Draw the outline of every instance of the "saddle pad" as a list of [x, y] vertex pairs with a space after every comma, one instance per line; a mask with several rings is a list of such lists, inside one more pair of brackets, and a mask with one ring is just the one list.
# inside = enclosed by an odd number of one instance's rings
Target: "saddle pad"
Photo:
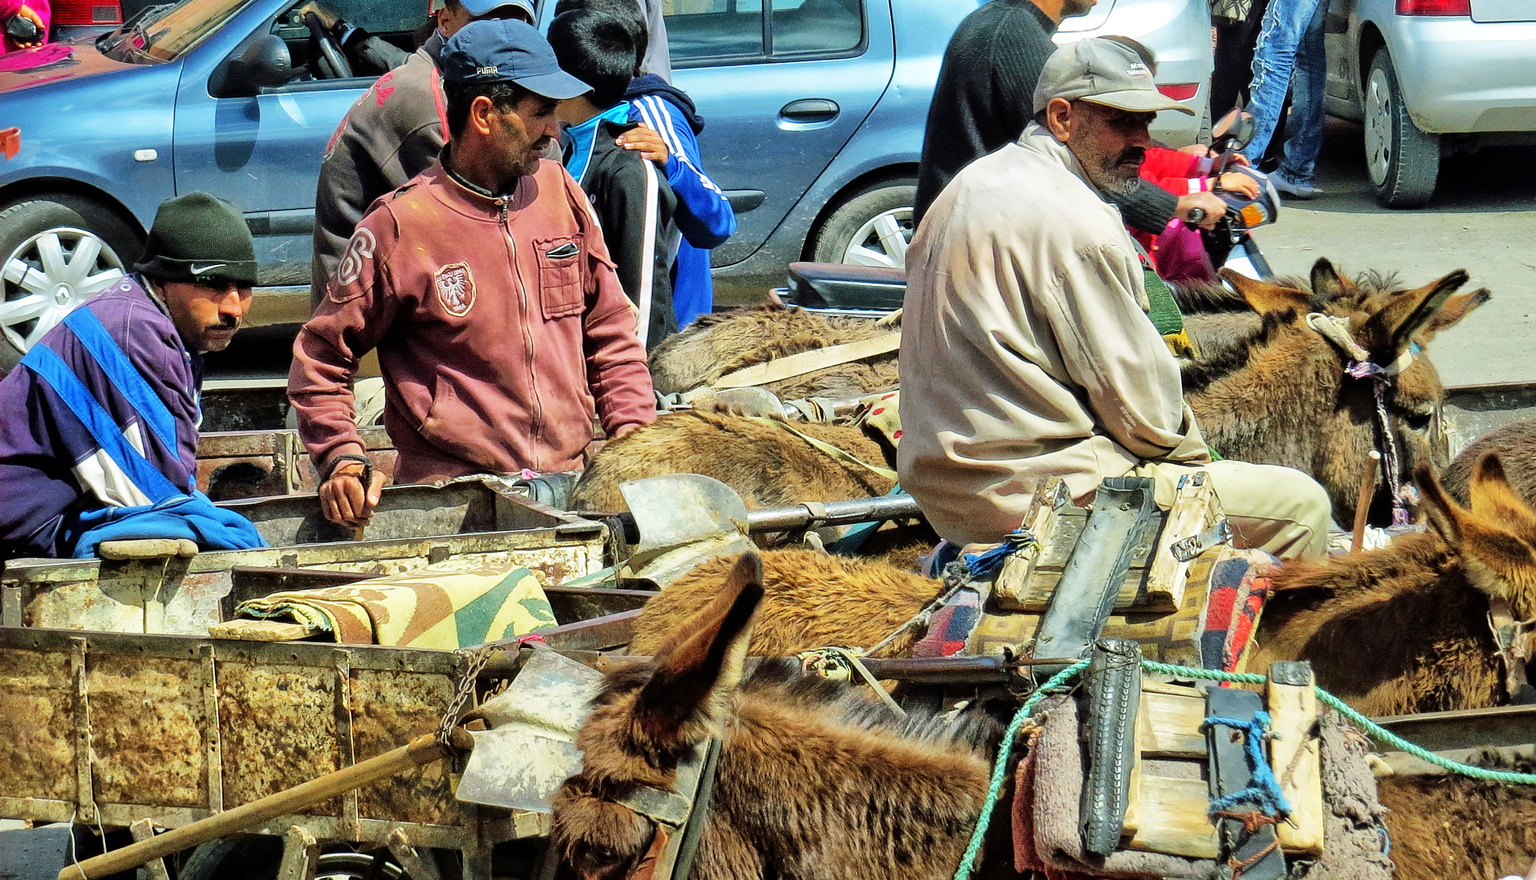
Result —
[[531, 633], [557, 624], [554, 614], [537, 578], [526, 568], [466, 558], [451, 560], [408, 572], [331, 588], [282, 592], [241, 603], [236, 610], [237, 616], [284, 619], [318, 627], [333, 634], [336, 642], [452, 650]]

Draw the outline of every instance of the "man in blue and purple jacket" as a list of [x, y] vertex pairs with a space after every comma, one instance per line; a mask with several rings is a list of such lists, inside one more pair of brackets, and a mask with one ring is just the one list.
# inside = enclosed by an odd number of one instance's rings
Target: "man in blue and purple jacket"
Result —
[[256, 270], [252, 240], [239, 208], [206, 194], [196, 192], [161, 204], [135, 275], [124, 277], [88, 300], [45, 334], [1, 383], [0, 387], [0, 559], [18, 556], [90, 556], [102, 540], [164, 537], [190, 539], [206, 549], [264, 546], [249, 521], [215, 507], [195, 486], [203, 353], [226, 348], [249, 307]]

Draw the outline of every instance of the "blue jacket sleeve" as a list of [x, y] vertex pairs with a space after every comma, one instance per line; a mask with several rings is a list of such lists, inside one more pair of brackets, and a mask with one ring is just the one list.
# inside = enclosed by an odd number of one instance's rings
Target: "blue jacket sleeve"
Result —
[[679, 209], [674, 218], [677, 226], [689, 243], [698, 248], [711, 249], [723, 244], [736, 230], [736, 217], [722, 191], [703, 171], [696, 138], [681, 109], [658, 95], [646, 95], [632, 101], [631, 121], [641, 123], [658, 132], [667, 145], [669, 152], [666, 168], [668, 181], [679, 200]]

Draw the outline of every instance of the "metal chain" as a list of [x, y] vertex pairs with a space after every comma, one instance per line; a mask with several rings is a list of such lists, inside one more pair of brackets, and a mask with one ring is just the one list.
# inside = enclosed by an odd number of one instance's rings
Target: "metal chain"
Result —
[[437, 735], [438, 743], [446, 749], [451, 748], [451, 732], [463, 713], [466, 704], [473, 695], [479, 674], [484, 668], [493, 652], [488, 646], [482, 645], [470, 651], [457, 651], [457, 655], [467, 657], [467, 665], [457, 684], [455, 692], [441, 720]]

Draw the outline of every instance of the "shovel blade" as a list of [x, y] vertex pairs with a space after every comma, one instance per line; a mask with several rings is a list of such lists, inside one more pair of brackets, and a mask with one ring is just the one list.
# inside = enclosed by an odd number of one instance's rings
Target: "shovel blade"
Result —
[[710, 477], [694, 474], [673, 474], [647, 478], [621, 484], [620, 491], [628, 505], [640, 536], [640, 541], [634, 552], [637, 558], [646, 559], [675, 548], [701, 541], [748, 534], [747, 511], [739, 495], [727, 485]]

